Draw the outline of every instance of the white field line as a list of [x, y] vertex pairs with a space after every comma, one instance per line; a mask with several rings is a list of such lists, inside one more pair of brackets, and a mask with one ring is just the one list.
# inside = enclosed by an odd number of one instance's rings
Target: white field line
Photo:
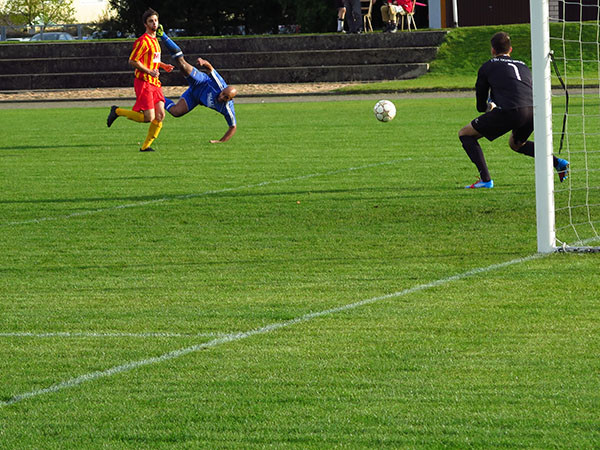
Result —
[[0, 332], [0, 337], [52, 338], [56, 337], [65, 338], [103, 338], [118, 337], [147, 338], [173, 338], [220, 337], [226, 335], [226, 333], [216, 333], [210, 332], [193, 334], [165, 332], [146, 332], [138, 333], [116, 332]]
[[5, 227], [32, 224], [58, 220], [74, 218], [123, 209], [138, 207], [176, 200], [182, 200], [201, 197], [223, 193], [237, 191], [241, 191], [265, 186], [279, 184], [318, 177], [334, 175], [388, 165], [393, 165], [402, 162], [408, 161], [412, 158], [406, 158], [404, 159], [380, 162], [356, 167], [352, 167], [326, 172], [316, 173], [263, 182], [241, 186], [205, 191], [200, 193], [196, 193], [168, 196], [152, 200], [142, 201], [110, 207], [76, 212], [74, 213], [56, 216], [51, 216], [19, 221], [1, 223], [0, 227]]
[[376, 303], [384, 300], [401, 297], [417, 292], [440, 286], [469, 277], [500, 269], [546, 256], [546, 254], [534, 254], [529, 256], [516, 259], [506, 262], [478, 268], [472, 270], [400, 291], [347, 304], [342, 306], [303, 315], [287, 321], [275, 323], [259, 328], [243, 332], [227, 334], [204, 343], [178, 349], [155, 357], [129, 362], [101, 371], [93, 372], [69, 379], [45, 388], [18, 394], [7, 400], [0, 402], [0, 407], [6, 407], [28, 399], [78, 386], [84, 383], [108, 377], [133, 370], [140, 367], [157, 364], [203, 350], [215, 347], [232, 342], [243, 340], [257, 335], [261, 335], [326, 316], [355, 309], [367, 305]]

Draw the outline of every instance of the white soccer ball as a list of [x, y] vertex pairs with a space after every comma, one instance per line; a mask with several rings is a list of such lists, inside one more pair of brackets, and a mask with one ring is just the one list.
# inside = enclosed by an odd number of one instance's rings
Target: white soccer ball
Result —
[[385, 100], [380, 100], [375, 104], [374, 109], [374, 113], [376, 118], [380, 121], [385, 122], [389, 122], [394, 118], [396, 114], [396, 110], [395, 106], [391, 101]]

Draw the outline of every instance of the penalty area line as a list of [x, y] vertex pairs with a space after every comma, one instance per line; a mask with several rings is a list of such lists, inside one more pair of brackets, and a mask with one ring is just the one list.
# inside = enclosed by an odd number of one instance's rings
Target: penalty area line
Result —
[[329, 176], [372, 168], [395, 164], [411, 160], [411, 158], [387, 161], [354, 167], [345, 168], [326, 172], [315, 173], [275, 180], [259, 182], [259, 183], [221, 189], [204, 191], [205, 192], [162, 197], [157, 199], [118, 205], [111, 207], [88, 210], [63, 215], [43, 217], [34, 219], [1, 223], [0, 227], [7, 227], [31, 224], [88, 216], [106, 212], [157, 204], [170, 201], [191, 199], [229, 192], [233, 192], [296, 181], [325, 176]]
[[506, 262], [478, 268], [428, 283], [418, 285], [401, 291], [362, 300], [356, 302], [333, 308], [306, 314], [290, 320], [271, 324], [263, 327], [243, 332], [227, 334], [204, 343], [190, 346], [165, 353], [159, 356], [129, 362], [100, 371], [93, 372], [69, 379], [45, 388], [18, 394], [7, 400], [0, 401], [0, 407], [6, 407], [28, 399], [78, 386], [82, 384], [133, 370], [141, 367], [154, 365], [190, 354], [229, 343], [246, 339], [254, 336], [266, 334], [274, 331], [310, 321], [314, 319], [348, 311], [385, 300], [402, 297], [417, 292], [441, 286], [456, 281], [544, 257], [548, 255], [538, 253], [529, 256], [515, 259]]

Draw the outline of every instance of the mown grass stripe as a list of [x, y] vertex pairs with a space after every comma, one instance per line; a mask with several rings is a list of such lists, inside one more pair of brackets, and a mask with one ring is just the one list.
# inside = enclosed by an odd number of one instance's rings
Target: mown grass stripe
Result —
[[158, 356], [130, 362], [107, 369], [86, 374], [58, 383], [49, 387], [16, 395], [8, 400], [0, 402], [0, 407], [6, 407], [28, 399], [78, 386], [84, 383], [130, 371], [140, 367], [157, 364], [184, 356], [188, 354], [256, 336], [265, 334], [318, 318], [355, 309], [367, 305], [394, 298], [402, 297], [417, 292], [441, 286], [459, 280], [543, 257], [545, 254], [534, 254], [529, 256], [474, 269], [455, 275], [428, 283], [418, 285], [401, 291], [362, 300], [342, 306], [306, 314], [290, 320], [271, 324], [260, 328], [244, 332], [227, 334], [207, 342], [175, 350]]

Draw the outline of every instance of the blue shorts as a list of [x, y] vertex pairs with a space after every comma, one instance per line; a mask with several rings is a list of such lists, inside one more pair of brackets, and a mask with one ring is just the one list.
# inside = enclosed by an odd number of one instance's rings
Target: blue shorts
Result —
[[188, 107], [188, 111], [191, 111], [197, 106], [202, 103], [194, 96], [193, 89], [206, 83], [208, 78], [207, 75], [199, 71], [194, 67], [192, 73], [186, 77], [189, 87], [181, 96], [185, 101]]

